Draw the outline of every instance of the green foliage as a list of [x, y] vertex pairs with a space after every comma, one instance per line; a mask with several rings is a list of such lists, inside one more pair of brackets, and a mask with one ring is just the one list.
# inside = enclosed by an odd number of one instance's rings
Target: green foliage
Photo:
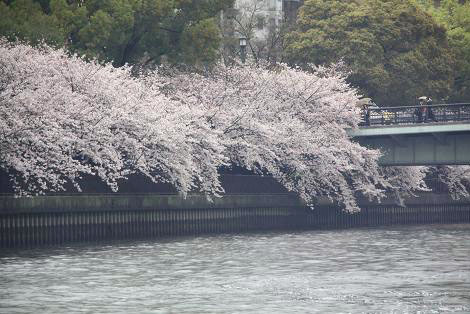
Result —
[[452, 96], [454, 101], [470, 101], [470, 1], [446, 0], [440, 1], [439, 5], [435, 6], [429, 1], [421, 0], [420, 3], [438, 22], [446, 27], [450, 45], [456, 56], [455, 92]]
[[215, 21], [211, 18], [200, 21], [194, 25], [190, 25], [183, 31], [182, 44], [182, 50], [184, 53], [184, 59], [186, 63], [191, 64], [197, 63], [198, 60], [205, 64], [209, 63], [217, 58], [217, 52], [220, 45], [219, 34], [219, 30]]
[[392, 0], [334, 1], [307, 0], [300, 10], [296, 29], [289, 34], [286, 55], [289, 61], [300, 65], [309, 63], [328, 64], [342, 59], [352, 71], [348, 80], [366, 95], [374, 99], [377, 103], [387, 105], [402, 105], [414, 103], [416, 96], [427, 95], [439, 98], [447, 96], [452, 86], [452, 79], [454, 59], [448, 44], [445, 29], [433, 20], [430, 15], [408, 1]]
[[34, 44], [44, 40], [46, 42], [51, 45], [56, 46], [63, 44], [65, 40], [65, 31], [58, 24], [57, 17], [44, 14], [40, 4], [31, 0], [17, 0], [8, 5], [2, 1], [0, 3], [0, 34], [11, 40], [19, 39], [23, 40], [27, 40]]
[[221, 10], [231, 5], [234, 0], [90, 0], [83, 2], [60, 0], [42, 0], [41, 5], [31, 0], [14, 0], [9, 6], [0, 1], [0, 35], [6, 35], [9, 39], [20, 38], [35, 43], [42, 39], [51, 44], [67, 46], [71, 52], [113, 63], [116, 67], [129, 63], [158, 63], [164, 54], [170, 62], [184, 62], [195, 64], [212, 62], [217, 58], [220, 36], [215, 18]]

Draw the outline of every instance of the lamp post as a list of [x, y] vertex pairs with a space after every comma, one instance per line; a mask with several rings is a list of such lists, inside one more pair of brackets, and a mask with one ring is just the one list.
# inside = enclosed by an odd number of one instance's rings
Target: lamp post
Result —
[[246, 55], [246, 49], [247, 41], [246, 37], [242, 36], [239, 39], [240, 50], [241, 60], [243, 64], [245, 63]]

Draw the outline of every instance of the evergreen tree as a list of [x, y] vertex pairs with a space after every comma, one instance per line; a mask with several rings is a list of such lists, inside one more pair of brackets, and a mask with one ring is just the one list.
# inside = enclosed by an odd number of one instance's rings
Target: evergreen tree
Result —
[[116, 66], [121, 66], [127, 63], [159, 63], [162, 56], [166, 56], [170, 62], [186, 62], [191, 64], [208, 63], [213, 62], [217, 57], [220, 39], [216, 18], [220, 11], [232, 5], [233, 0], [92, 0], [82, 2], [59, 0], [42, 1], [41, 5], [31, 0], [14, 0], [9, 4], [0, 2], [0, 34], [12, 40], [17, 38], [36, 43], [42, 40], [55, 46], [66, 45], [70, 51], [93, 58], [97, 58], [103, 61], [112, 62]]
[[456, 57], [456, 69], [454, 85], [454, 91], [451, 96], [451, 100], [456, 101], [470, 101], [470, 1], [447, 0], [439, 1], [439, 5], [435, 5], [434, 1], [426, 0], [422, 0], [418, 3], [423, 6], [438, 22], [446, 28], [449, 40], [449, 44], [453, 51]]
[[354, 85], [360, 88], [361, 92], [383, 105], [404, 105], [414, 103], [416, 96], [425, 95], [441, 98], [448, 95], [452, 87], [454, 58], [447, 41], [446, 30], [441, 26], [427, 13], [409, 1], [385, 0], [341, 1], [307, 0], [299, 13], [296, 30], [289, 34], [289, 42], [286, 54], [291, 63], [305, 65], [309, 63], [320, 64], [333, 63], [341, 59], [345, 61], [351, 72], [348, 80]]

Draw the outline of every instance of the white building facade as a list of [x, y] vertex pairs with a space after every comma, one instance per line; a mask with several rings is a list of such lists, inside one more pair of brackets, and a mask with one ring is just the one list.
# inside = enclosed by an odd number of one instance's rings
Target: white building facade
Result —
[[250, 24], [253, 29], [253, 36], [259, 38], [266, 38], [268, 35], [270, 30], [277, 28], [283, 23], [291, 24], [295, 22], [296, 15], [299, 7], [303, 4], [303, 0], [236, 0], [234, 9], [235, 8], [238, 15], [244, 22]]
[[277, 28], [282, 23], [284, 15], [283, 14], [283, 0], [237, 0], [235, 4], [235, 8], [237, 11], [239, 23], [243, 23], [244, 33], [239, 35], [247, 35], [252, 39], [264, 39], [268, 37], [270, 32]]
[[[236, 0], [233, 9], [222, 13], [222, 19], [225, 38], [234, 38], [232, 39], [246, 38], [247, 45], [246, 50], [247, 54], [255, 59], [266, 59], [270, 60], [275, 59], [279, 56], [282, 49], [282, 37], [285, 32], [281, 29], [285, 26], [292, 25], [295, 21], [298, 9], [303, 4], [303, 0]], [[232, 42], [233, 47], [239, 46], [236, 42]]]

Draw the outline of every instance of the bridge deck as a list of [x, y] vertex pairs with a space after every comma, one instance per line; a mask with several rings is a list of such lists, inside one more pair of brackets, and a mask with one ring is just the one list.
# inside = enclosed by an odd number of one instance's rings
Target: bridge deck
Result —
[[375, 149], [380, 149], [383, 155], [379, 161], [381, 165], [388, 166], [413, 165], [470, 165], [470, 104], [452, 104], [448, 105], [427, 106], [426, 110], [433, 110], [432, 120], [426, 119], [422, 115], [419, 120], [415, 117], [417, 110], [422, 110], [423, 106], [387, 108], [376, 108], [369, 111], [364, 124], [356, 129], [348, 129], [347, 133], [363, 145]]
[[469, 122], [439, 123], [414, 124], [410, 125], [381, 125], [365, 127], [360, 127], [356, 129], [347, 129], [348, 134], [352, 137], [384, 136], [393, 135], [402, 135], [438, 133], [465, 132], [470, 132], [470, 120]]

